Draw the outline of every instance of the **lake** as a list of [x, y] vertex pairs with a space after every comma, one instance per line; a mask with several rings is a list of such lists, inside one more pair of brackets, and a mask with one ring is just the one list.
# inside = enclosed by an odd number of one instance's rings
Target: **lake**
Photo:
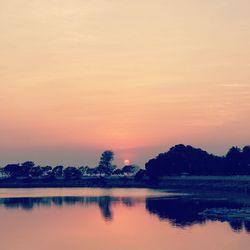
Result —
[[163, 250], [167, 249], [176, 250], [185, 249], [196, 250], [248, 250], [250, 245], [250, 220], [245, 218], [229, 220], [223, 217], [206, 217], [201, 213], [207, 209], [217, 209], [221, 208], [235, 210], [250, 206], [242, 202], [227, 198], [209, 197], [170, 193], [163, 190], [141, 189], [115, 189], [81, 188], [45, 188], [41, 189], [0, 189], [0, 250], [70, 250], [90, 249], [98, 250], [102, 249], [117, 250], [129, 249], [144, 250]]

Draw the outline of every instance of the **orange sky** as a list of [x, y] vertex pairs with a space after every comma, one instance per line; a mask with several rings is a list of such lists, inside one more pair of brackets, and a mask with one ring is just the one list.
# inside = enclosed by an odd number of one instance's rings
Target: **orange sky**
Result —
[[223, 153], [231, 145], [242, 145], [250, 143], [250, 82], [250, 2], [246, 0], [192, 0], [188, 1], [148, 0], [92, 0], [88, 1], [80, 0], [0, 0], [0, 29], [1, 33], [0, 46], [0, 164], [30, 159], [42, 164], [96, 164], [102, 151], [109, 148], [115, 151], [118, 164], [128, 158], [131, 162], [142, 164], [156, 154], [177, 143], [186, 143], [201, 147], [215, 153]]

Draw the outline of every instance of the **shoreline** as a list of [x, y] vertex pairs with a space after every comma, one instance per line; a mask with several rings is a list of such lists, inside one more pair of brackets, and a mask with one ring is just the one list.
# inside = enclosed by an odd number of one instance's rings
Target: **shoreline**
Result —
[[73, 187], [104, 188], [147, 188], [164, 189], [201, 191], [224, 191], [246, 193], [250, 193], [250, 176], [228, 176], [224, 177], [220, 176], [216, 177], [217, 176], [188, 176], [186, 177], [163, 177], [158, 180], [153, 182], [146, 179], [139, 181], [136, 180], [132, 177], [88, 177], [80, 179], [66, 180], [57, 180], [35, 179], [12, 180], [8, 179], [4, 179], [0, 180], [0, 188], [68, 188]]

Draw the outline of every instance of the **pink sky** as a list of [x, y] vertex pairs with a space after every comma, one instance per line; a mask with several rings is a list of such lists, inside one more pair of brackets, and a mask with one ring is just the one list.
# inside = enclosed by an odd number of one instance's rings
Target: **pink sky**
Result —
[[96, 165], [100, 154], [104, 149], [111, 149], [116, 153], [117, 163], [121, 164], [125, 159], [143, 165], [148, 159], [178, 143], [191, 144], [222, 155], [230, 146], [250, 144], [250, 81], [250, 2], [245, 0], [213, 0], [209, 1], [193, 0], [187, 1], [145, 0], [117, 1], [45, 0], [41, 1], [29, 0], [2, 0], [0, 4], [0, 28], [2, 36], [0, 42], [0, 164], [23, 161], [29, 159], [41, 164], [55, 164]]

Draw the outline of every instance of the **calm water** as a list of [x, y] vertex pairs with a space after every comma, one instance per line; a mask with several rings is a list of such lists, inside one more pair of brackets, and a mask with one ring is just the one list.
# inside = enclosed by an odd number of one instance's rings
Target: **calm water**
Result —
[[123, 250], [127, 249], [146, 250], [171, 249], [214, 250], [249, 250], [250, 242], [250, 223], [244, 220], [222, 221], [216, 219], [212, 221], [204, 218], [200, 214], [205, 208], [241, 208], [244, 204], [233, 202], [227, 199], [206, 199], [183, 195], [176, 195], [165, 192], [145, 189], [95, 189], [74, 188], [70, 189], [0, 189], [0, 250], [67, 250], [71, 249], [76, 250], [84, 249], [88, 250], [95, 249]]

